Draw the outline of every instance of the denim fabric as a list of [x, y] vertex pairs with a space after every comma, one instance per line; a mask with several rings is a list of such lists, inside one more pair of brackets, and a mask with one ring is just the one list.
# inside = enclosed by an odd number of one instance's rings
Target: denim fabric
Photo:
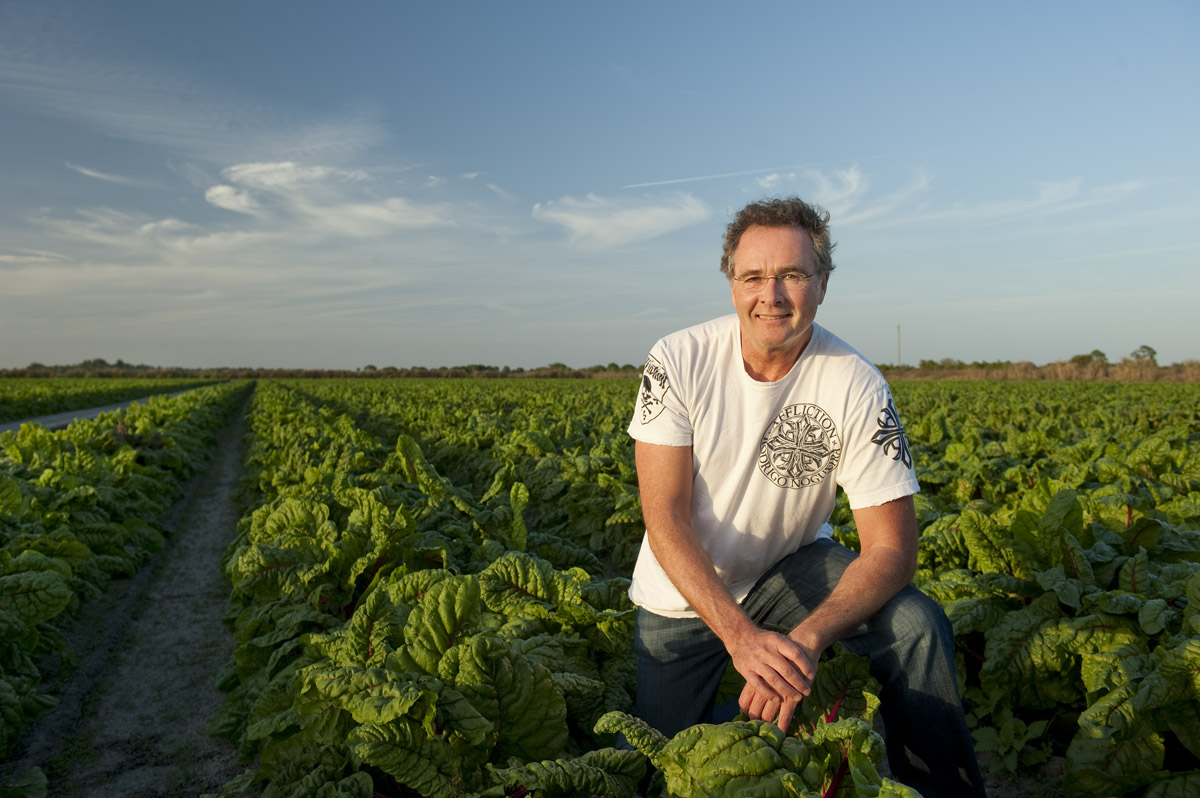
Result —
[[[840, 642], [852, 652], [869, 657], [872, 675], [881, 683], [881, 717], [884, 724], [889, 764], [894, 778], [918, 790], [926, 798], [984, 796], [982, 781], [958, 691], [953, 658], [953, 630], [941, 607], [910, 585]], [[636, 708], [637, 715], [670, 737], [687, 726], [712, 720], [716, 691], [730, 659], [722, 643], [701, 619], [669, 619], [638, 609], [636, 648], [639, 660]], [[791, 629], [798, 625], [831, 591], [855, 553], [830, 540], [820, 539], [782, 560], [759, 580], [742, 605], [759, 626]]]

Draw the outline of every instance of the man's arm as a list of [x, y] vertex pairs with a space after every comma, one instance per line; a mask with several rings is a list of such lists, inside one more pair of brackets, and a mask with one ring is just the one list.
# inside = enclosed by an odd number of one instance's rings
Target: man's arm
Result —
[[[846, 568], [830, 595], [802, 622], [787, 637], [798, 644], [812, 662], [816, 663], [823, 651], [871, 616], [911, 581], [916, 569], [918, 531], [912, 497], [907, 496], [877, 506], [861, 508], [853, 512], [860, 539], [860, 554]], [[779, 697], [762, 693], [748, 682], [738, 703], [748, 715], [765, 719], [780, 718], [779, 725], [786, 730], [796, 705], [786, 700], [776, 703]]]
[[773, 700], [776, 710], [786, 702], [793, 708], [809, 691], [816, 663], [801, 646], [784, 636], [758, 627], [735, 600], [717, 574], [711, 559], [697, 540], [691, 525], [690, 510], [693, 477], [691, 448], [656, 445], [638, 441], [635, 445], [635, 456], [644, 520], [651, 549], [672, 582], [701, 618], [723, 642], [737, 670], [764, 701]]

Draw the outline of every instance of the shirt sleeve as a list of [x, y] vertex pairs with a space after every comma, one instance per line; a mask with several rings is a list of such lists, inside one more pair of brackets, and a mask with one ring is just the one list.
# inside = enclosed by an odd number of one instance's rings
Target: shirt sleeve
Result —
[[673, 446], [689, 446], [693, 443], [691, 421], [680, 391], [681, 376], [663, 341], [659, 341], [652, 350], [643, 368], [641, 381], [633, 415], [627, 431], [636, 440], [648, 443]]
[[845, 456], [839, 464], [837, 480], [847, 494], [851, 509], [874, 506], [919, 492], [912, 454], [894, 402], [889, 390], [885, 387], [872, 393], [850, 411], [847, 427]]

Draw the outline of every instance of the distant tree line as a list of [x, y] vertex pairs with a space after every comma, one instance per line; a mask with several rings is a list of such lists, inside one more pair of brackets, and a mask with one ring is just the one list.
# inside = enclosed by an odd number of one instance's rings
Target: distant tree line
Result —
[[[347, 378], [584, 378], [637, 377], [641, 366], [614, 363], [577, 368], [558, 362], [531, 369], [480, 364], [430, 367], [418, 366], [403, 368], [370, 364], [354, 369], [282, 369], [231, 367], [192, 368], [133, 365], [119, 359], [113, 364], [98, 358], [76, 364], [49, 366], [35, 362], [24, 368], [0, 370], [0, 377], [114, 377], [222, 379]], [[918, 365], [876, 364], [889, 379], [1114, 381], [1119, 382], [1164, 381], [1200, 382], [1200, 360], [1191, 360], [1160, 367], [1155, 348], [1143, 344], [1118, 362], [1111, 362], [1105, 353], [1099, 350], [1039, 366], [1027, 361], [964, 361], [951, 358], [921, 360]]]
[[365, 378], [562, 378], [637, 377], [639, 366], [613, 363], [576, 369], [559, 362], [536, 368], [498, 366], [479, 364], [431, 367], [417, 366], [402, 368], [391, 366], [378, 367], [372, 364], [354, 369], [297, 369], [226, 367], [192, 368], [151, 366], [143, 364], [130, 364], [118, 359], [114, 364], [98, 358], [71, 365], [50, 365], [34, 362], [24, 368], [0, 369], [0, 377], [34, 377], [168, 378], [229, 379], [338, 378], [352, 377]]
[[1111, 362], [1103, 351], [1096, 349], [1086, 354], [1077, 354], [1066, 360], [1053, 362], [1040, 366], [1027, 361], [981, 361], [967, 362], [950, 358], [938, 360], [921, 360], [916, 367], [906, 365], [876, 364], [889, 379], [1027, 380], [1134, 382], [1159, 381], [1200, 382], [1200, 360], [1190, 360], [1165, 366], [1158, 365], [1156, 349], [1144, 344], [1116, 362]]

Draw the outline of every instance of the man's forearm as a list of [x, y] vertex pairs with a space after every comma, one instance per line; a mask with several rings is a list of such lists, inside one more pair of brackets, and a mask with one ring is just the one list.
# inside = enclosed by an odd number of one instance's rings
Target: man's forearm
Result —
[[670, 523], [661, 523], [656, 530], [647, 529], [651, 550], [671, 581], [697, 614], [728, 647], [754, 623], [735, 600], [717, 573], [710, 557], [696, 539], [691, 529], [675, 519]]
[[905, 552], [888, 548], [874, 548], [861, 554], [848, 565], [831, 593], [789, 636], [814, 651], [824, 651], [828, 646], [844, 637], [860, 624], [869, 618], [910, 582], [912, 572], [908, 565], [909, 558]]

